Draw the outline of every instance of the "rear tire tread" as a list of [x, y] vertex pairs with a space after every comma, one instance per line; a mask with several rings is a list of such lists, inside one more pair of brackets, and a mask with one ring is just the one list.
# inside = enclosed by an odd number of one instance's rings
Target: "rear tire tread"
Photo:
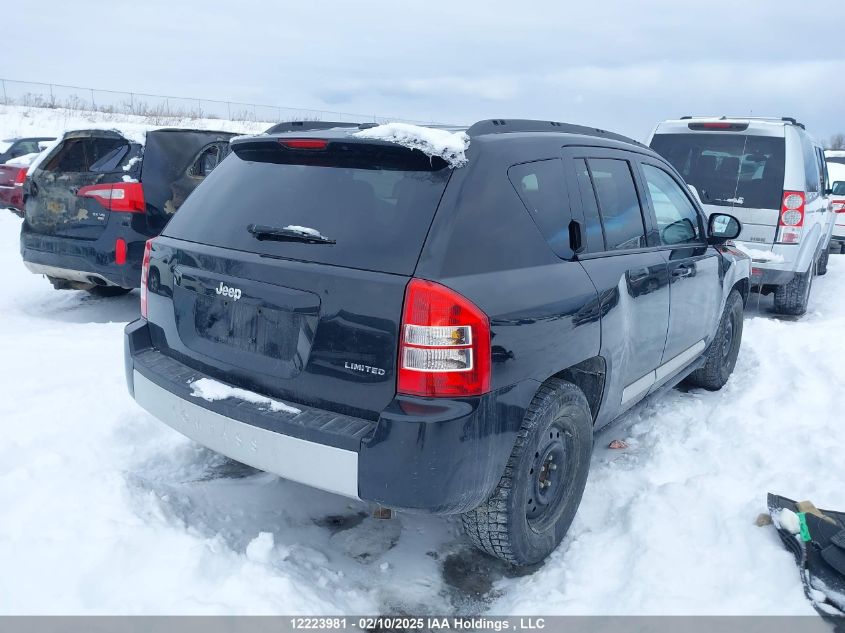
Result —
[[515, 565], [524, 565], [525, 561], [520, 561], [514, 553], [511, 540], [513, 530], [510, 525], [511, 518], [508, 512], [508, 501], [515, 483], [514, 471], [535, 427], [544, 420], [549, 409], [557, 403], [576, 403], [587, 412], [592, 426], [592, 418], [586, 398], [579, 388], [573, 384], [553, 377], [539, 388], [527, 410], [521, 427], [497, 488], [487, 501], [476, 508], [462, 515], [463, 530], [475, 546], [488, 554]]

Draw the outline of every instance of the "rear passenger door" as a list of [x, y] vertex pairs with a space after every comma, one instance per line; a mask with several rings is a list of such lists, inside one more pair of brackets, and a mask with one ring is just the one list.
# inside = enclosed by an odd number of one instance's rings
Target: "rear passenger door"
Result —
[[599, 425], [607, 423], [646, 394], [655, 382], [655, 370], [660, 365], [669, 323], [669, 290], [667, 260], [655, 237], [653, 224], [648, 220], [638, 183], [640, 178], [635, 155], [622, 151], [593, 147], [564, 148], [563, 155], [573, 217], [579, 224], [583, 247], [577, 257], [596, 287], [601, 301], [601, 353], [608, 363], [608, 381], [606, 385], [605, 405], [597, 421]]
[[705, 222], [693, 203], [688, 189], [658, 161], [644, 157], [639, 163], [640, 174], [644, 184], [649, 215], [654, 217], [660, 245], [668, 259], [671, 304], [666, 344], [656, 378], [659, 383], [686, 365], [703, 351], [715, 331], [720, 314], [722, 291], [720, 282], [718, 253], [706, 243]]

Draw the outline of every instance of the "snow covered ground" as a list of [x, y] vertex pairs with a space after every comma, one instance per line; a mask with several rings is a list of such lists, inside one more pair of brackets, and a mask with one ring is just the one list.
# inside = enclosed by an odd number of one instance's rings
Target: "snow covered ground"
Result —
[[[188, 613], [192, 614], [355, 613], [628, 614], [632, 613], [811, 614], [792, 557], [783, 549], [773, 529], [753, 525], [769, 490], [798, 499], [811, 498], [820, 508], [845, 509], [845, 425], [842, 421], [845, 347], [845, 256], [831, 256], [829, 274], [816, 280], [809, 314], [799, 319], [779, 319], [770, 314], [771, 300], [752, 296], [737, 370], [722, 393], [672, 390], [662, 399], [647, 403], [599, 434], [584, 501], [565, 543], [541, 568], [517, 573], [474, 551], [462, 538], [457, 520], [404, 515], [388, 521], [369, 518], [364, 506], [243, 467], [195, 445], [142, 411], [125, 392], [121, 328], [138, 314], [138, 293], [115, 299], [94, 298], [81, 291], [54, 291], [47, 281], [25, 271], [18, 252], [19, 218], [0, 210], [0, 433], [0, 613]], [[55, 110], [43, 115], [0, 106], [0, 139], [16, 134], [57, 132], [81, 125]], [[614, 439], [625, 439], [628, 449], [605, 449]]]
[[235, 121], [220, 119], [203, 119], [172, 117], [146, 117], [142, 116], [73, 110], [58, 108], [54, 109], [7, 105], [0, 105], [0, 139], [31, 136], [59, 136], [66, 131], [82, 129], [118, 129], [131, 139], [140, 138], [147, 130], [164, 127], [184, 127], [250, 134], [262, 132], [274, 123], [269, 122]]

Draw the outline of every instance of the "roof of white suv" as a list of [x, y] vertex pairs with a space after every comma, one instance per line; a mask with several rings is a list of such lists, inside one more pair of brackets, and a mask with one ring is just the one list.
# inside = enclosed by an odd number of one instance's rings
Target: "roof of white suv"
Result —
[[774, 118], [735, 117], [714, 117], [685, 117], [664, 121], [658, 124], [655, 133], [671, 133], [709, 132], [739, 133], [766, 136], [784, 137], [786, 126], [797, 126], [804, 130], [803, 125], [797, 123], [793, 123], [793, 119], [786, 120]]

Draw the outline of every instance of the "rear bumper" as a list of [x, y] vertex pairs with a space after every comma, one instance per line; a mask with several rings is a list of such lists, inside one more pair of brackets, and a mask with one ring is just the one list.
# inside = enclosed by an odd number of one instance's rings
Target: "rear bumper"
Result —
[[129, 324], [125, 332], [125, 360], [128, 388], [138, 403], [163, 422], [201, 444], [235, 460], [309, 486], [401, 510], [445, 514], [469, 511], [488, 498], [499, 482], [527, 407], [539, 384], [530, 381], [476, 398], [445, 400], [398, 396], [376, 420], [366, 420], [291, 403], [300, 413], [272, 412], [263, 406], [232, 398], [210, 402], [194, 395], [190, 384], [206, 375], [154, 349], [150, 343], [149, 327], [143, 319]]
[[788, 284], [794, 279], [797, 273], [789, 271], [770, 269], [759, 267], [757, 263], [752, 263], [750, 281], [752, 287], [768, 285], [773, 286], [779, 286]]
[[145, 238], [141, 235], [135, 240], [124, 238], [127, 243], [127, 259], [124, 265], [115, 264], [115, 238], [109, 234], [96, 240], [85, 240], [53, 236], [30, 232], [24, 227], [21, 232], [20, 243], [21, 253], [24, 263], [31, 272], [76, 282], [103, 285], [114, 285], [126, 288], [135, 288], [140, 286], [141, 263]]
[[136, 401], [151, 414], [191, 439], [221, 454], [259, 469], [324, 490], [354, 498], [358, 498], [358, 453], [300, 439], [234, 419], [179, 396], [151, 380], [136, 369], [132, 377]]

